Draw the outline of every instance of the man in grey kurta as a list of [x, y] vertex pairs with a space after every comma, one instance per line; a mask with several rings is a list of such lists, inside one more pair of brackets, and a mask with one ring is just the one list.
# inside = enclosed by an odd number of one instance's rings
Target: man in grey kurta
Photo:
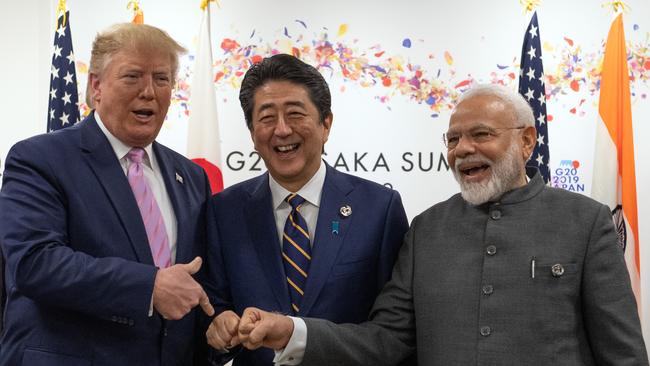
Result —
[[377, 298], [369, 321], [360, 325], [336, 325], [323, 320], [290, 318], [249, 308], [242, 317], [239, 339], [249, 348], [265, 346], [280, 350], [276, 360], [283, 364], [326, 365], [394, 365], [415, 351], [420, 365], [617, 365], [649, 365], [641, 332], [636, 304], [609, 209], [587, 197], [546, 186], [538, 173], [527, 183], [524, 165], [537, 141], [533, 117], [526, 101], [505, 87], [478, 86], [467, 92], [453, 111], [445, 138], [450, 166], [462, 192], [428, 209], [413, 220], [390, 281]]

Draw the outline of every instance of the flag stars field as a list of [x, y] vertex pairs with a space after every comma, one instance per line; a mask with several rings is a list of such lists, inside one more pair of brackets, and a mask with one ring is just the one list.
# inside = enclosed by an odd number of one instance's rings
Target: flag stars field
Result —
[[74, 56], [72, 44], [69, 12], [58, 14], [57, 29], [54, 38], [51, 71], [47, 125], [47, 131], [50, 132], [72, 125], [80, 120], [76, 72]]
[[[545, 101], [546, 97], [544, 83], [544, 70], [542, 60], [542, 51], [537, 14], [535, 11], [532, 16], [530, 22], [524, 35], [524, 41], [522, 46], [521, 61], [520, 67], [522, 71], [519, 80], [519, 92], [528, 102], [532, 109], [535, 120], [535, 126], [538, 132], [537, 139], [537, 143], [531, 156], [536, 158], [528, 161], [528, 165], [538, 168], [546, 183], [550, 182], [550, 170], [549, 163], [550, 159], [549, 148], [548, 131], [546, 121], [547, 114]], [[528, 70], [524, 77], [523, 70]]]

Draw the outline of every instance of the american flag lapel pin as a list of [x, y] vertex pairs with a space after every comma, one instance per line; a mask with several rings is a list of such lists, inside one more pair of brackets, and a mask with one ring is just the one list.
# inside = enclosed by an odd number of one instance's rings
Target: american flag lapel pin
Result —
[[176, 181], [177, 181], [182, 184], [184, 183], [183, 178], [177, 171], [175, 174], [175, 177]]

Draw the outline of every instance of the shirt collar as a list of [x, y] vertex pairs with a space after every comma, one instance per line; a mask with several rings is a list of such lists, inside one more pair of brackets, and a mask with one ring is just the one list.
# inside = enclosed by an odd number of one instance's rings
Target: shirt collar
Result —
[[[321, 161], [320, 167], [312, 177], [303, 187], [299, 189], [296, 193], [302, 197], [311, 204], [317, 207], [320, 206], [321, 195], [326, 175], [326, 165]], [[294, 192], [289, 191], [283, 187], [269, 174], [269, 185], [272, 197], [273, 206], [274, 210], [280, 207], [287, 195]]]
[[[112, 148], [118, 159], [118, 160], [122, 160], [126, 155], [133, 147], [124, 143], [112, 134], [106, 127], [99, 115], [95, 110], [94, 112], [94, 116], [100, 129], [104, 134], [107, 138]], [[154, 159], [152, 151], [152, 145], [150, 142], [144, 149], [146, 153], [145, 163], [147, 163], [151, 166], [153, 165], [152, 160]]]

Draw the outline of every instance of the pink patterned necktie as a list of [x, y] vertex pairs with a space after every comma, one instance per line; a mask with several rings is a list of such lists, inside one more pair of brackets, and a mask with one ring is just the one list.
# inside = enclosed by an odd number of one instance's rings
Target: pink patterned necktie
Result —
[[171, 255], [166, 228], [160, 209], [156, 201], [152, 191], [144, 176], [144, 168], [143, 159], [145, 152], [143, 148], [133, 148], [128, 152], [127, 157], [130, 162], [127, 174], [127, 178], [136, 199], [145, 227], [155, 265], [160, 268], [165, 268], [171, 266]]

